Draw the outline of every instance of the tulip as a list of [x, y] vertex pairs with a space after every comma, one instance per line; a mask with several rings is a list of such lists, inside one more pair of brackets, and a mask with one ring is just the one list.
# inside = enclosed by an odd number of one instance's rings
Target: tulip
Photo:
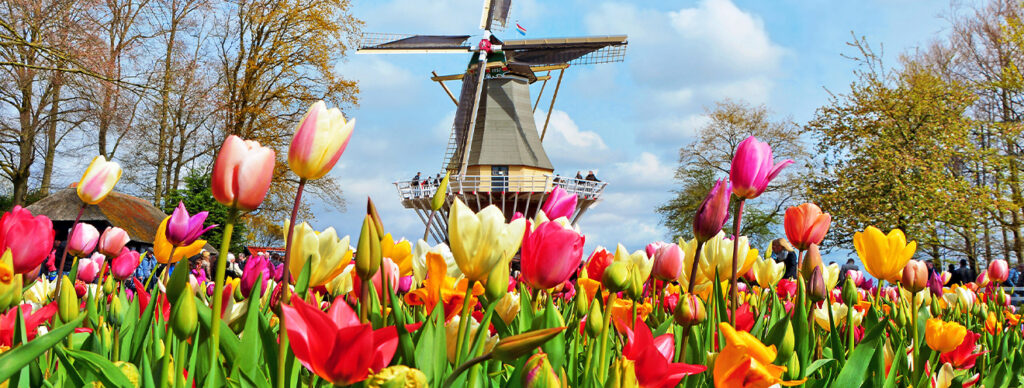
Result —
[[426, 376], [422, 371], [403, 365], [395, 365], [383, 369], [379, 372], [367, 379], [366, 387], [370, 388], [397, 387], [428, 387], [428, 380]]
[[913, 293], [917, 293], [928, 287], [928, 269], [924, 262], [916, 260], [909, 260], [902, 271], [901, 284], [902, 285]]
[[460, 200], [456, 199], [450, 211], [449, 220], [449, 237], [454, 258], [462, 273], [471, 281], [485, 281], [493, 266], [506, 262], [518, 251], [525, 232], [525, 219], [519, 219], [506, 224], [502, 212], [497, 207], [490, 205], [478, 213], [474, 212]]
[[[397, 290], [399, 278], [399, 270], [397, 265], [389, 258], [384, 258], [381, 263], [380, 270], [375, 273], [371, 279], [375, 291], [381, 303], [387, 305], [388, 298], [388, 294], [385, 288], [383, 281], [387, 281], [387, 285], [391, 291]], [[357, 289], [361, 289], [363, 279], [357, 277], [353, 279], [353, 286]]]
[[346, 121], [341, 111], [337, 108], [328, 109], [323, 101], [318, 101], [311, 106], [297, 127], [289, 149], [288, 162], [290, 169], [301, 178], [308, 180], [319, 179], [328, 173], [336, 163], [346, 148], [354, 128], [355, 120]]
[[126, 248], [122, 248], [121, 252], [110, 261], [110, 271], [112, 276], [117, 279], [122, 281], [131, 277], [140, 263], [140, 257], [139, 253]]
[[589, 257], [586, 266], [587, 276], [589, 279], [602, 280], [605, 269], [612, 263], [614, 256], [611, 252], [607, 251], [604, 247], [598, 246]]
[[170, 316], [171, 326], [175, 335], [182, 341], [192, 336], [196, 331], [198, 327], [198, 320], [194, 292], [191, 285], [186, 285], [184, 295], [178, 299], [172, 308]]
[[550, 289], [566, 281], [579, 267], [582, 261], [582, 254], [585, 237], [570, 228], [563, 227], [557, 223], [549, 221], [538, 226], [534, 232], [526, 228], [522, 243], [521, 262], [521, 268], [523, 280], [534, 289]]
[[673, 334], [667, 333], [655, 338], [645, 322], [638, 317], [631, 329], [625, 324], [626, 342], [622, 349], [623, 357], [635, 362], [637, 378], [642, 387], [675, 387], [683, 377], [704, 372], [707, 368], [703, 365], [693, 365], [673, 362], [675, 350]]
[[364, 219], [359, 238], [355, 259], [356, 272], [360, 279], [367, 280], [379, 271], [381, 261], [379, 233], [371, 214], [367, 214]]
[[[172, 264], [177, 262], [184, 258], [192, 257], [199, 254], [206, 244], [205, 240], [196, 240], [188, 245], [175, 247], [169, 240], [166, 232], [169, 222], [172, 217], [168, 215], [160, 224], [154, 238], [153, 249], [154, 256], [157, 262], [165, 264]], [[171, 256], [173, 250], [173, 258]]]
[[515, 289], [515, 287], [508, 287], [513, 280], [510, 274], [510, 265], [507, 263], [503, 263], [494, 267], [489, 275], [485, 284], [485, 295], [488, 300], [500, 300], [511, 289]]
[[[339, 239], [333, 227], [329, 227], [322, 232], [318, 232], [312, 229], [308, 223], [304, 222], [295, 226], [293, 233], [293, 242], [291, 249], [290, 272], [296, 276], [302, 273], [303, 268], [309, 261], [310, 267], [309, 287], [315, 287], [325, 285], [340, 273], [351, 260], [353, 255], [349, 242], [349, 236]], [[289, 228], [286, 222], [284, 231]]]
[[445, 260], [439, 253], [427, 252], [427, 261], [429, 268], [423, 287], [412, 291], [405, 295], [405, 302], [409, 305], [423, 305], [426, 311], [433, 311], [438, 303], [442, 303], [446, 319], [450, 319], [457, 314], [465, 302], [470, 306], [476, 306], [478, 296], [485, 293], [484, 287], [478, 283], [473, 285], [468, 301], [465, 300], [469, 281], [465, 279], [456, 279], [446, 275], [448, 273]]
[[214, 163], [211, 178], [211, 190], [214, 197], [219, 203], [245, 211], [255, 210], [264, 200], [270, 185], [276, 159], [275, 153], [272, 149], [262, 146], [258, 142], [250, 140], [244, 140], [234, 135], [229, 135], [224, 141]]
[[925, 337], [927, 345], [932, 349], [940, 353], [946, 353], [954, 350], [964, 341], [967, 331], [965, 327], [955, 322], [946, 322], [937, 318], [931, 318], [926, 321], [926, 328]]
[[827, 290], [831, 290], [835, 288], [838, 282], [839, 275], [841, 268], [838, 264], [834, 263], [827, 266], [823, 266], [823, 277]]
[[816, 266], [813, 270], [807, 285], [807, 294], [810, 300], [814, 302], [819, 302], [825, 300], [828, 294], [822, 275], [822, 266]]
[[577, 200], [576, 195], [567, 193], [562, 187], [555, 187], [550, 193], [546, 201], [542, 207], [542, 210], [549, 219], [555, 219], [563, 217], [568, 219], [575, 211]]
[[677, 244], [671, 243], [661, 245], [654, 249], [653, 253], [647, 254], [653, 258], [653, 265], [652, 274], [656, 279], [664, 281], [672, 281], [679, 277], [682, 271], [683, 261], [683, 253], [681, 249]]
[[267, 282], [272, 276], [273, 268], [269, 260], [263, 256], [253, 256], [248, 259], [243, 270], [242, 276], [240, 280], [240, 290], [243, 296], [247, 297], [251, 294], [257, 278], [261, 278], [260, 291], [260, 297], [266, 290]]
[[821, 244], [830, 226], [831, 221], [831, 217], [829, 213], [822, 213], [821, 209], [816, 205], [812, 203], [805, 203], [798, 206], [788, 208], [785, 213], [784, 220], [784, 226], [787, 238], [798, 250], [807, 250], [811, 244]]
[[178, 206], [173, 212], [168, 223], [165, 231], [168, 243], [178, 247], [187, 246], [198, 240], [201, 235], [217, 226], [213, 224], [203, 229], [203, 224], [208, 215], [207, 211], [200, 212], [190, 217], [189, 213], [181, 201]]
[[417, 285], [422, 284], [428, 271], [427, 253], [434, 253], [440, 256], [444, 261], [446, 265], [448, 277], [457, 278], [461, 277], [461, 273], [448, 246], [444, 243], [440, 243], [433, 247], [423, 240], [418, 240], [412, 252], [412, 256], [413, 283]]
[[67, 243], [67, 250], [77, 257], [84, 257], [90, 255], [94, 250], [98, 243], [100, 235], [97, 229], [92, 225], [85, 223], [77, 223], [73, 228]]
[[878, 229], [870, 225], [862, 232], [856, 232], [853, 237], [854, 245], [866, 271], [880, 280], [885, 280], [895, 283], [900, 280], [901, 272], [916, 250], [916, 242], [907, 243], [905, 236], [901, 230], [893, 229], [887, 236]]
[[963, 370], [974, 368], [976, 359], [989, 351], [984, 351], [976, 352], [978, 349], [978, 341], [981, 335], [970, 331], [967, 331], [961, 344], [954, 349], [940, 355], [940, 362], [945, 363], [950, 363], [954, 368]]
[[507, 325], [511, 325], [516, 316], [519, 312], [521, 308], [519, 294], [515, 292], [508, 292], [500, 299], [499, 299], [495, 308], [495, 312], [502, 320]]
[[758, 260], [753, 266], [752, 268], [756, 282], [763, 288], [768, 288], [775, 285], [781, 280], [785, 273], [785, 263], [775, 261], [769, 258]]
[[529, 357], [524, 367], [526, 372], [523, 376], [523, 386], [527, 388], [546, 388], [561, 387], [562, 385], [557, 375], [553, 369], [549, 361], [546, 353], [540, 352]]
[[736, 330], [726, 322], [719, 323], [720, 333], [725, 337], [726, 345], [719, 354], [716, 360], [713, 373], [714, 385], [720, 387], [766, 387], [776, 384], [789, 386], [802, 384], [803, 381], [784, 382], [781, 378], [782, 373], [786, 371], [787, 367], [772, 365], [778, 355], [775, 346], [766, 346], [748, 332]]
[[[458, 315], [454, 315], [445, 325], [446, 340], [446, 353], [447, 359], [450, 363], [454, 364], [456, 360], [457, 335], [459, 335], [459, 328], [462, 317]], [[486, 331], [484, 341], [484, 353], [491, 352], [496, 346], [499, 339], [497, 335], [493, 335]], [[474, 317], [468, 315], [468, 323], [466, 328], [469, 332], [469, 337], [474, 339], [477, 335], [477, 331], [481, 329], [480, 324]], [[487, 328], [482, 329], [487, 331]]]
[[43, 277], [36, 280], [23, 294], [25, 300], [32, 302], [38, 305], [44, 304], [50, 301], [54, 297], [54, 293], [58, 284], [56, 281], [51, 281], [45, 277]]
[[706, 318], [706, 311], [703, 303], [696, 295], [688, 294], [682, 294], [678, 303], [674, 311], [674, 318], [676, 323], [684, 327], [697, 325], [703, 322]]
[[640, 386], [636, 375], [635, 364], [633, 361], [623, 357], [616, 360], [612, 365], [609, 372], [608, 378], [604, 386], [606, 388], [634, 388]]
[[5, 348], [10, 348], [13, 344], [18, 308], [23, 318], [26, 338], [29, 342], [37, 336], [39, 327], [52, 319], [53, 315], [57, 314], [58, 308], [57, 303], [50, 303], [45, 306], [33, 312], [33, 307], [28, 304], [22, 304], [16, 309], [11, 309], [0, 315], [0, 347]]
[[0, 311], [3, 311], [18, 304], [22, 299], [23, 294], [22, 290], [23, 282], [23, 275], [14, 272], [13, 262], [13, 258], [10, 250], [5, 250], [0, 258]]
[[799, 265], [799, 269], [802, 276], [805, 281], [809, 283], [811, 274], [815, 268], [822, 268], [823, 266], [821, 255], [817, 244], [811, 243], [806, 252], [803, 261]]
[[755, 137], [751, 136], [738, 144], [731, 163], [730, 174], [730, 180], [733, 186], [732, 190], [737, 197], [748, 199], [758, 198], [767, 188], [769, 183], [787, 166], [795, 162], [787, 159], [773, 165], [773, 155], [771, 147], [766, 143], [758, 141]]
[[80, 311], [80, 306], [77, 292], [70, 279], [62, 276], [60, 281], [61, 281], [58, 303], [58, 311], [61, 321], [68, 322], [77, 318]]
[[380, 243], [381, 254], [383, 258], [389, 258], [398, 266], [399, 270], [400, 276], [408, 276], [413, 274], [413, 259], [411, 243], [403, 238], [396, 243], [390, 233], [383, 236]]
[[1008, 277], [1008, 265], [1006, 260], [1000, 259], [994, 259], [989, 265], [987, 272], [989, 279], [996, 284], [1002, 283], [1006, 281]]
[[0, 252], [11, 250], [14, 272], [19, 273], [27, 273], [40, 265], [50, 255], [53, 248], [54, 232], [50, 219], [44, 215], [33, 216], [30, 211], [19, 206], [15, 206], [10, 212], [4, 213], [0, 221]]
[[83, 258], [79, 261], [77, 279], [87, 283], [92, 283], [98, 276], [102, 266], [105, 256], [97, 252], [87, 258]]
[[[710, 285], [717, 275], [719, 281], [727, 280], [732, 270], [732, 260], [735, 249], [740, 265], [736, 272], [741, 273], [749, 271], [759, 259], [759, 251], [750, 248], [747, 236], [740, 236], [737, 241], [726, 237], [723, 231], [719, 233], [704, 243], [697, 259], [691, 260], [685, 260], [679, 280], [680, 285], [688, 288], [690, 272], [696, 272], [695, 281], [695, 289], [702, 289]], [[680, 246], [685, 253], [685, 258], [697, 257], [696, 249], [699, 242], [695, 239], [688, 242], [680, 242]], [[692, 267], [695, 260], [699, 263], [695, 271]]]
[[112, 190], [120, 178], [122, 170], [118, 163], [112, 161], [108, 162], [103, 156], [95, 156], [84, 173], [77, 186], [77, 193], [79, 197], [84, 203], [94, 205], [100, 203]]
[[720, 232], [729, 215], [728, 209], [731, 192], [731, 183], [726, 180], [718, 180], [709, 193], [697, 209], [693, 224], [694, 234], [698, 242], [702, 243], [712, 238]]
[[281, 309], [287, 325], [285, 325], [292, 350], [299, 361], [308, 369], [330, 383], [337, 385], [349, 385], [365, 380], [370, 373], [382, 370], [390, 363], [398, 344], [397, 329], [392, 326], [374, 330], [370, 324], [360, 324], [358, 316], [340, 297], [335, 299], [327, 313], [314, 306], [308, 304], [299, 297], [292, 295], [290, 305], [283, 303]]
[[107, 227], [99, 238], [97, 251], [102, 254], [112, 257], [119, 255], [121, 251], [130, 240], [130, 238], [125, 230], [117, 227]]
[[342, 272], [328, 283], [325, 287], [332, 296], [343, 296], [353, 291], [354, 287], [353, 275], [352, 272], [355, 268], [354, 264], [349, 264], [344, 268]]
[[[849, 310], [847, 305], [833, 301], [830, 306], [831, 306], [834, 322], [837, 328], [846, 323]], [[812, 314], [815, 321], [821, 328], [827, 331], [831, 329], [828, 316], [828, 311], [824, 305], [819, 307], [815, 307]], [[859, 327], [866, 313], [855, 308], [852, 315], [853, 321], [852, 327]]]

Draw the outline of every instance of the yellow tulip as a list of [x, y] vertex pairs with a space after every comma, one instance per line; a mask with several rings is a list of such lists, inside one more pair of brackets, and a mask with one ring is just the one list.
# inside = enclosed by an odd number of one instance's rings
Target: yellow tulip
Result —
[[946, 322], [937, 318], [932, 318], [927, 320], [926, 325], [925, 337], [927, 345], [934, 350], [940, 353], [945, 353], [953, 350], [961, 344], [966, 335], [966, 328], [958, 323], [954, 322]]
[[335, 296], [339, 296], [347, 294], [353, 290], [353, 285], [352, 272], [354, 268], [354, 264], [348, 264], [343, 268], [342, 272], [329, 281], [326, 287], [331, 294]]
[[413, 258], [411, 244], [408, 240], [403, 239], [395, 243], [390, 233], [388, 233], [383, 238], [381, 242], [381, 249], [382, 257], [389, 258], [398, 266], [401, 277], [408, 276], [413, 274]]
[[767, 288], [776, 285], [780, 279], [781, 280], [785, 273], [785, 263], [775, 261], [769, 258], [758, 260], [753, 267], [755, 279], [762, 288]]
[[452, 253], [456, 263], [468, 280], [480, 282], [485, 281], [494, 266], [507, 262], [518, 251], [525, 232], [525, 219], [521, 218], [506, 224], [504, 215], [496, 206], [490, 205], [478, 213], [474, 212], [457, 198], [449, 213], [449, 236]]
[[206, 240], [196, 240], [191, 244], [186, 246], [173, 249], [174, 257], [170, 257], [173, 245], [167, 240], [166, 233], [167, 224], [172, 217], [168, 216], [160, 224], [154, 238], [153, 249], [154, 256], [157, 262], [164, 264], [174, 264], [182, 259], [198, 255], [206, 244]]
[[635, 272], [644, 282], [648, 279], [653, 269], [653, 258], [647, 256], [646, 252], [639, 250], [629, 253], [627, 249], [621, 244], [618, 244], [616, 251], [612, 260], [626, 262], [631, 273]]
[[8, 247], [0, 257], [0, 310], [5, 310], [9, 307], [17, 305], [22, 300], [22, 274], [16, 274], [13, 269], [13, 258], [11, 249]]
[[[696, 281], [696, 290], [699, 291], [708, 286], [715, 277], [717, 271], [717, 281], [727, 280], [731, 272], [734, 242], [731, 238], [726, 238], [724, 231], [719, 233], [707, 241], [702, 248]], [[739, 236], [739, 256], [741, 265], [736, 273], [743, 274], [750, 270], [757, 261], [759, 257], [758, 251], [749, 247], [747, 236]], [[679, 281], [681, 285], [688, 286], [693, 260], [684, 259], [684, 267], [680, 274]], [[680, 246], [683, 250], [686, 258], [693, 258], [696, 253], [697, 240], [693, 239], [688, 242], [680, 241]]]
[[[339, 239], [333, 227], [329, 227], [322, 232], [316, 232], [308, 223], [304, 222], [294, 227], [289, 268], [290, 273], [297, 278], [301, 273], [307, 261], [310, 261], [310, 271], [309, 286], [313, 287], [325, 285], [341, 273], [345, 267], [352, 259], [353, 252], [350, 248], [350, 236]], [[287, 231], [289, 226], [286, 220], [284, 231]]]
[[839, 277], [840, 271], [840, 267], [837, 263], [833, 263], [823, 267], [824, 270], [822, 274], [827, 290], [831, 290], [836, 287]]
[[[845, 304], [834, 302], [831, 305], [834, 322], [837, 328], [846, 323], [848, 308]], [[816, 323], [824, 330], [829, 331], [830, 327], [828, 313], [824, 306], [816, 307], [813, 312], [813, 317]], [[865, 313], [857, 309], [854, 309], [853, 316], [853, 326], [856, 327], [861, 325]]]
[[512, 323], [516, 316], [519, 312], [521, 307], [519, 294], [515, 292], [508, 292], [498, 301], [495, 310], [496, 314], [508, 325]]
[[108, 162], [103, 156], [95, 156], [80, 180], [77, 186], [77, 193], [79, 197], [83, 202], [94, 205], [100, 203], [112, 190], [121, 177], [122, 170], [118, 163], [111, 161]]
[[892, 283], [897, 283], [901, 277], [901, 272], [916, 251], [916, 242], [912, 241], [907, 243], [904, 233], [898, 229], [893, 229], [887, 236], [880, 230], [870, 225], [862, 232], [856, 232], [853, 238], [854, 244], [859, 257], [863, 263], [866, 271], [878, 279], [886, 280]]

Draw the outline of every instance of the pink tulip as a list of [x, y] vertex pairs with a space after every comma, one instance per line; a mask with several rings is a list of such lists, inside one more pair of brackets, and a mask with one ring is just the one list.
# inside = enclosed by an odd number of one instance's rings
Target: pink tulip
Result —
[[298, 126], [289, 149], [288, 162], [290, 169], [301, 178], [310, 180], [317, 179], [327, 174], [334, 166], [346, 148], [354, 128], [355, 120], [346, 121], [341, 111], [337, 108], [328, 109], [323, 101], [318, 101], [312, 105]]
[[94, 251], [99, 239], [99, 233], [97, 229], [90, 224], [84, 223], [77, 223], [74, 227], [68, 240], [67, 245], [67, 250], [77, 257], [86, 257]]
[[766, 143], [758, 141], [755, 137], [751, 136], [739, 143], [731, 163], [730, 176], [733, 191], [738, 197], [748, 199], [756, 198], [764, 192], [771, 180], [779, 174], [783, 168], [795, 162], [788, 159], [773, 165], [773, 154], [770, 146]]
[[[400, 270], [397, 265], [389, 258], [385, 257], [381, 262], [380, 270], [373, 275], [371, 282], [374, 288], [376, 294], [382, 303], [389, 303], [385, 298], [387, 293], [382, 282], [382, 275], [387, 277], [388, 285], [391, 290], [397, 290], [399, 285]], [[354, 290], [360, 290], [362, 286], [361, 279], [357, 276], [352, 276]]]
[[122, 248], [120, 254], [113, 258], [110, 263], [110, 273], [117, 279], [122, 281], [130, 278], [140, 263], [140, 254], [127, 248]]
[[264, 255], [257, 255], [249, 258], [246, 262], [240, 282], [239, 287], [243, 296], [247, 297], [251, 294], [256, 282], [259, 277], [260, 280], [260, 286], [259, 296], [262, 296], [266, 289], [267, 283], [273, 273], [274, 267]]
[[54, 232], [50, 219], [43, 215], [33, 216], [30, 211], [19, 206], [15, 206], [10, 212], [5, 213], [0, 220], [0, 254], [10, 248], [12, 255], [14, 273], [27, 273], [40, 265], [53, 250]]
[[117, 227], [107, 227], [99, 239], [97, 251], [105, 255], [111, 257], [118, 256], [127, 243], [130, 241], [130, 237], [125, 230]]
[[704, 242], [712, 238], [720, 232], [729, 215], [728, 211], [730, 198], [732, 191], [730, 181], [722, 179], [717, 181], [707, 196], [697, 210], [693, 224], [695, 237], [700, 242]]
[[181, 201], [172, 214], [166, 228], [166, 236], [169, 243], [178, 247], [187, 246], [196, 241], [201, 235], [217, 226], [213, 225], [203, 228], [203, 224], [209, 213], [204, 211], [198, 213], [190, 217], [189, 213]]
[[111, 161], [108, 162], [103, 156], [96, 156], [92, 161], [84, 173], [77, 186], [77, 194], [82, 201], [88, 204], [97, 204], [103, 200], [111, 191], [120, 178], [122, 170], [118, 163]]
[[255, 210], [264, 200], [270, 185], [276, 159], [275, 152], [270, 148], [261, 146], [257, 141], [243, 140], [237, 136], [231, 135], [225, 139], [213, 167], [211, 190], [214, 197], [218, 202], [227, 206], [232, 206], [245, 211]]
[[79, 259], [77, 279], [87, 283], [91, 283], [95, 281], [102, 267], [105, 256], [97, 252], [87, 258]]
[[562, 217], [570, 218], [575, 211], [577, 200], [576, 195], [570, 194], [560, 187], [555, 187], [550, 193], [546, 201], [542, 207], [542, 209], [547, 217], [552, 220]]
[[552, 221], [542, 223], [533, 230], [528, 226], [523, 238], [521, 254], [521, 273], [524, 283], [535, 289], [549, 289], [561, 284], [571, 276], [579, 267], [582, 261], [582, 254], [585, 238], [574, 230]]
[[[665, 281], [670, 281], [674, 280], [680, 275], [683, 265], [683, 252], [679, 246], [673, 243], [655, 243], [659, 244], [654, 250], [653, 255], [653, 264], [652, 275], [657, 279]], [[647, 245], [649, 250], [651, 245]]]
[[992, 261], [989, 265], [988, 270], [988, 276], [993, 282], [997, 284], [1005, 282], [1008, 278], [1008, 265], [1006, 261], [1002, 259], [997, 259]]

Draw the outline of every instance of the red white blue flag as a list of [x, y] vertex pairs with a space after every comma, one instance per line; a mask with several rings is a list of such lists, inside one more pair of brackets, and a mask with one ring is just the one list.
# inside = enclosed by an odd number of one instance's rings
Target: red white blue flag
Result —
[[526, 34], [526, 28], [522, 26], [518, 23], [516, 23], [516, 28], [519, 34], [525, 36]]

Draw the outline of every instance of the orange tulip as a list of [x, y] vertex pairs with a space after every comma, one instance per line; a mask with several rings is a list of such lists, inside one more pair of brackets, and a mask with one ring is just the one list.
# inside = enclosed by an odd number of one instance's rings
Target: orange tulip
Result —
[[785, 366], [772, 365], [778, 355], [774, 345], [766, 346], [748, 332], [736, 330], [726, 322], [721, 322], [719, 326], [720, 332], [724, 337], [727, 344], [718, 355], [713, 372], [714, 386], [719, 387], [766, 388], [776, 384], [787, 386], [794, 386], [802, 384], [805, 380], [795, 381], [782, 381], [781, 376], [786, 370]]
[[784, 226], [787, 238], [797, 249], [803, 250], [807, 250], [811, 244], [820, 244], [825, 236], [830, 226], [831, 221], [831, 217], [829, 213], [822, 213], [821, 209], [816, 205], [812, 203], [805, 203], [798, 206], [788, 208], [785, 213], [784, 220]]
[[927, 319], [925, 337], [928, 346], [939, 353], [945, 353], [956, 349], [962, 342], [966, 335], [966, 328], [958, 323], [954, 322], [946, 322], [940, 319], [935, 318]]
[[[426, 256], [428, 271], [423, 287], [412, 291], [405, 295], [405, 302], [410, 305], [423, 305], [426, 309], [427, 314], [433, 311], [437, 303], [442, 303], [445, 311], [446, 320], [450, 319], [459, 313], [462, 307], [468, 283], [468, 279], [457, 280], [447, 276], [447, 265], [442, 255], [429, 251]], [[474, 284], [469, 303], [471, 307], [477, 305], [477, 297], [485, 292], [484, 287], [478, 282]]]

